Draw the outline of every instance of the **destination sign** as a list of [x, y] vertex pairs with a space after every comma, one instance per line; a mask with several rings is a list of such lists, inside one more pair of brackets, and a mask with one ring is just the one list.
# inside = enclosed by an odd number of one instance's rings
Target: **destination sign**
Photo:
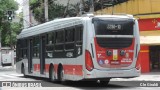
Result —
[[118, 24], [107, 24], [107, 30], [122, 30], [122, 25]]

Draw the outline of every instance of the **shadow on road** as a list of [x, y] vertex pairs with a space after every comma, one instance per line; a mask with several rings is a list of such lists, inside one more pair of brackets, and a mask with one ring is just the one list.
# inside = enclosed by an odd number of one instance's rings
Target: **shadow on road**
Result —
[[[103, 89], [110, 88], [117, 89], [115, 88], [119, 89], [128, 88], [128, 89], [133, 87], [130, 86], [130, 87], [126, 85], [122, 85], [124, 84], [120, 85], [115, 83], [115, 84], [112, 82], [107, 85], [102, 85], [92, 81], [66, 81], [62, 83], [57, 81], [55, 82], [53, 82], [49, 81], [49, 79], [37, 77], [30, 76], [26, 77], [29, 78], [34, 79], [39, 81], [39, 80], [45, 83], [44, 86], [51, 87], [73, 87], [81, 89]], [[21, 78], [25, 78], [23, 76], [19, 76]]]

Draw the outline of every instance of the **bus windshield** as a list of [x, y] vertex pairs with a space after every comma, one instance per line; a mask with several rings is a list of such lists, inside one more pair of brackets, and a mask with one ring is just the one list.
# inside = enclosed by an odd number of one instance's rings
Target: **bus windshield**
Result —
[[109, 18], [105, 19], [107, 18], [93, 18], [92, 21], [94, 25], [95, 29], [96, 35], [133, 35], [133, 26], [134, 22], [133, 19], [127, 19], [113, 18], [107, 19]]

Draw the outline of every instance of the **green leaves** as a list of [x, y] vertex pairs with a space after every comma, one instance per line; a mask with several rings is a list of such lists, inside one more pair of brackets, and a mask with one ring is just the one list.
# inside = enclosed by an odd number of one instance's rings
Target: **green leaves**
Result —
[[65, 8], [65, 6], [53, 3], [49, 5], [49, 20], [52, 20], [56, 18], [62, 18], [64, 14]]
[[22, 24], [18, 23], [20, 22], [16, 23], [11, 23], [6, 21], [8, 20], [4, 20], [6, 19], [6, 13], [9, 9], [10, 10], [16, 11], [18, 8], [18, 4], [19, 3], [15, 2], [15, 0], [0, 0], [0, 24], [1, 40], [2, 46], [11, 46], [11, 41], [11, 39], [13, 43], [12, 44], [13, 45], [15, 45], [16, 41], [16, 37], [19, 32], [20, 34], [20, 29], [22, 26]]
[[[79, 12], [79, 6], [78, 4], [74, 5], [70, 4], [67, 6], [62, 5], [64, 4], [58, 4], [56, 1], [58, 0], [48, 0], [48, 7], [49, 11], [48, 9], [49, 20], [53, 20], [57, 18], [62, 18], [70, 16], [70, 17], [77, 16], [77, 15]], [[42, 23], [44, 22], [44, 6], [42, 0], [30, 0], [30, 9], [31, 9], [35, 19], [39, 22]]]

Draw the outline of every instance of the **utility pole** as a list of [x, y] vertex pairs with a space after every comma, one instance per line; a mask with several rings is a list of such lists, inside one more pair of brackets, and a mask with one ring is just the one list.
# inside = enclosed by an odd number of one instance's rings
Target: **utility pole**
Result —
[[48, 0], [44, 0], [44, 8], [45, 18], [45, 22], [49, 21], [48, 16]]
[[1, 56], [1, 40], [2, 36], [1, 35], [1, 30], [0, 33], [0, 61], [2, 57]]
[[90, 0], [90, 11], [88, 12], [93, 13], [94, 13], [94, 0]]
[[79, 10], [80, 8], [79, 15], [82, 16], [83, 9], [84, 5], [83, 7], [83, 2], [84, 1], [80, 0], [80, 3]]
[[30, 27], [30, 20], [29, 7], [29, 0], [23, 0], [23, 24], [24, 28], [26, 28]]
[[66, 8], [64, 12], [63, 17], [65, 17], [68, 10], [69, 5], [70, 1], [71, 0], [68, 0]]

